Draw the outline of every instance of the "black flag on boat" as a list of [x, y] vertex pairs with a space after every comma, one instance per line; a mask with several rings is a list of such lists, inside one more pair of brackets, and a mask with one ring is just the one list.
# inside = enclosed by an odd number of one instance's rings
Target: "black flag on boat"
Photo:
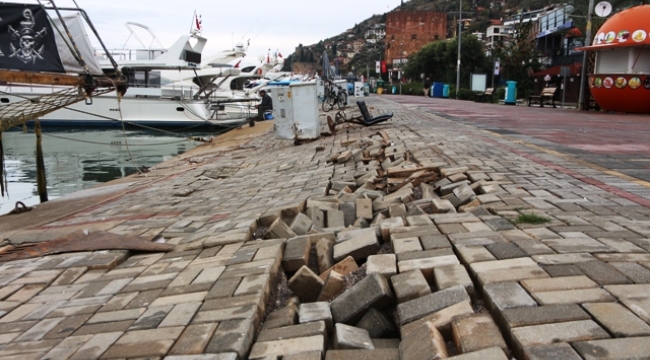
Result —
[[55, 35], [44, 9], [38, 5], [0, 4], [0, 68], [37, 72], [65, 72], [56, 44]]

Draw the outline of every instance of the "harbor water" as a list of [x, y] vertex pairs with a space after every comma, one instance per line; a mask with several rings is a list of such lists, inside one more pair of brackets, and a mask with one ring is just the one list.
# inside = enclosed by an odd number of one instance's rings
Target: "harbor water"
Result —
[[[141, 130], [94, 129], [90, 130], [54, 129], [44, 129], [42, 141], [46, 171], [48, 198], [52, 199], [135, 173], [140, 169], [146, 169], [198, 146], [200, 142], [189, 140], [190, 135], [206, 137], [219, 135], [219, 131], [172, 134], [168, 132]], [[19, 200], [29, 207], [39, 203], [36, 181], [36, 136], [30, 128], [27, 133], [20, 131], [10, 131], [2, 134], [5, 170], [7, 175], [8, 191], [0, 200], [0, 214], [5, 214], [12, 210]]]

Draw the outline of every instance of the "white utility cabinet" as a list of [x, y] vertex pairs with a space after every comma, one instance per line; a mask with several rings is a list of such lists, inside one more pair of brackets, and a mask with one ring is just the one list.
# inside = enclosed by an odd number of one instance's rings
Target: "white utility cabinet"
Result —
[[365, 87], [363, 82], [355, 82], [354, 85], [354, 96], [357, 97], [364, 97], [365, 95]]
[[274, 127], [276, 138], [296, 140], [301, 140], [316, 139], [320, 137], [320, 128], [318, 110], [317, 84], [313, 82], [307, 83], [298, 83], [270, 88], [273, 95], [274, 119]]

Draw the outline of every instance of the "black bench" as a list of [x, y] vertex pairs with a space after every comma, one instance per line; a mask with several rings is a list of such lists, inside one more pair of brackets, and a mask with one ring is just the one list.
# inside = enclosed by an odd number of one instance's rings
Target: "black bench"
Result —
[[539, 95], [530, 95], [528, 98], [528, 106], [530, 107], [533, 102], [538, 102], [540, 105], [540, 107], [544, 107], [544, 103], [545, 99], [550, 100], [552, 107], [556, 108], [554, 101], [555, 94], [557, 90], [557, 87], [548, 87], [543, 89]]
[[494, 90], [494, 88], [487, 88], [483, 93], [477, 94], [476, 95], [476, 102], [486, 102], [488, 96], [491, 102]]
[[357, 123], [362, 125], [367, 126], [373, 125], [390, 119], [393, 117], [393, 113], [388, 113], [372, 117], [371, 116], [366, 105], [365, 101], [361, 100], [356, 102], [363, 118], [363, 121], [358, 121]]

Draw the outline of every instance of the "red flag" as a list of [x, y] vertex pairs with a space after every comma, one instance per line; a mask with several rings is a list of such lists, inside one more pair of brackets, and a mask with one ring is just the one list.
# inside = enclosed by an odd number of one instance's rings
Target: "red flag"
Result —
[[387, 71], [386, 62], [387, 61], [383, 60], [381, 62], [381, 73], [386, 73]]
[[239, 68], [241, 61], [240, 59], [234, 66], [234, 68]]
[[195, 22], [197, 30], [201, 30], [201, 22], [202, 22], [200, 18], [200, 16], [197, 16], [195, 13]]

